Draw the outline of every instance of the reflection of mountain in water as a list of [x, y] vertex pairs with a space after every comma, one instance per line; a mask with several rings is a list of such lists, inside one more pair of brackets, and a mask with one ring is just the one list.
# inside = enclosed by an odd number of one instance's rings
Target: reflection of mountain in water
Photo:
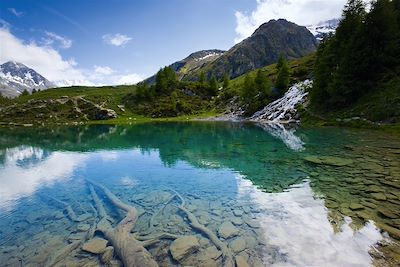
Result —
[[25, 146], [20, 146], [18, 147], [6, 149], [5, 154], [4, 152], [5, 159], [5, 163], [7, 164], [14, 163], [18, 166], [27, 168], [37, 164], [50, 156], [51, 152], [47, 151], [44, 151], [43, 149], [35, 147]]
[[[206, 122], [191, 122], [189, 123], [158, 123], [126, 127], [112, 126], [102, 126], [43, 129], [39, 131], [32, 129], [32, 133], [24, 129], [20, 132], [16, 129], [9, 131], [2, 129], [2, 143], [15, 144], [29, 144], [53, 150], [91, 151], [98, 149], [108, 149], [139, 148], [143, 151], [158, 149], [162, 161], [167, 165], [172, 165], [181, 160], [186, 161], [197, 167], [208, 168], [214, 168], [219, 166], [232, 169], [244, 175], [266, 191], [282, 191], [292, 184], [298, 183], [305, 178], [305, 174], [293, 163], [300, 158], [287, 147], [299, 149], [299, 141], [293, 142], [294, 145], [290, 146], [280, 142], [276, 142], [276, 138], [258, 127], [251, 124]], [[276, 137], [278, 132], [286, 132], [279, 128], [273, 132]], [[294, 140], [293, 132], [286, 131], [288, 136]], [[289, 143], [283, 135], [278, 139]]]
[[[340, 232], [351, 227], [358, 234], [360, 229], [370, 229], [369, 221], [374, 221], [380, 229], [387, 232], [393, 237], [400, 238], [400, 215], [398, 209], [400, 202], [400, 189], [397, 181], [400, 176], [400, 144], [398, 140], [370, 131], [352, 130], [332, 128], [316, 129], [298, 129], [296, 133], [301, 139], [296, 137], [291, 130], [283, 129], [279, 126], [264, 129], [251, 124], [207, 122], [190, 122], [186, 123], [158, 123], [127, 126], [95, 126], [65, 127], [49, 129], [0, 129], [0, 154], [8, 148], [20, 145], [39, 147], [45, 150], [89, 151], [98, 150], [107, 150], [109, 160], [113, 160], [112, 150], [132, 148], [139, 148], [142, 152], [158, 150], [161, 159], [165, 165], [173, 165], [182, 160], [200, 168], [229, 168], [265, 191], [270, 192], [285, 192], [292, 184], [301, 185], [305, 177], [309, 176], [309, 186], [327, 209], [327, 216], [335, 231]], [[352, 164], [342, 166], [317, 160], [313, 162], [305, 161], [305, 156], [313, 156], [316, 160], [327, 156], [338, 159], [343, 158], [351, 160]], [[378, 247], [387, 259], [394, 259], [399, 256], [400, 244]], [[52, 158], [58, 153], [53, 152], [49, 157], [55, 164], [65, 159]], [[68, 158], [74, 160], [72, 166], [79, 160], [75, 155]], [[0, 177], [5, 174], [2, 169]], [[300, 150], [295, 152], [291, 149]]]

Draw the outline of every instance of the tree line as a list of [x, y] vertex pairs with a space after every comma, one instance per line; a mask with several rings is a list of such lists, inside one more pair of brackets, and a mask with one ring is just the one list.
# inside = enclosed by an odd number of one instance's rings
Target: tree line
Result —
[[334, 35], [330, 35], [323, 39], [318, 48], [314, 74], [314, 86], [310, 96], [313, 106], [329, 109], [347, 107], [372, 90], [379, 90], [379, 86], [399, 74], [400, 70], [400, 0], [377, 0], [372, 2], [368, 12], [365, 2], [361, 0], [349, 0], [344, 8], [341, 20]]

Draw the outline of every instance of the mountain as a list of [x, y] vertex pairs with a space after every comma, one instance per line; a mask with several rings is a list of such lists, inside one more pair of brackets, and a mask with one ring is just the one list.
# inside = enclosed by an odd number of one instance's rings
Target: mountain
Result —
[[[225, 53], [225, 51], [216, 49], [210, 50], [202, 50], [191, 54], [184, 59], [173, 63], [169, 65], [177, 74], [180, 79], [185, 79], [187, 75], [196, 71], [201, 68], [206, 64], [215, 60]], [[155, 74], [144, 81], [150, 84], [155, 83]]]
[[189, 72], [185, 75], [185, 79], [192, 80], [196, 80], [201, 70], [209, 78], [214, 74], [219, 80], [227, 73], [232, 79], [252, 70], [263, 67], [278, 61], [279, 56], [282, 54], [288, 59], [299, 58], [315, 51], [317, 47], [317, 40], [313, 35], [306, 27], [297, 25], [284, 19], [270, 21], [261, 25], [250, 37], [237, 44], [218, 58], [204, 65], [201, 69]]
[[33, 89], [40, 90], [47, 89], [51, 87], [55, 87], [55, 85], [34, 70], [20, 63], [12, 61], [10, 61], [0, 65], [0, 93], [5, 96], [10, 97], [15, 97], [21, 94], [25, 90], [31, 93]]
[[306, 26], [309, 31], [315, 36], [318, 41], [321, 41], [324, 36], [325, 35], [331, 33], [335, 33], [337, 27], [339, 23], [339, 19], [332, 19], [330, 20], [324, 21], [319, 23], [316, 25], [312, 25]]

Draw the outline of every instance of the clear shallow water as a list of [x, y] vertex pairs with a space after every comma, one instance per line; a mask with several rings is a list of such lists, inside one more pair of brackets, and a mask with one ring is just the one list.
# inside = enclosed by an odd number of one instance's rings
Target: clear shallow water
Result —
[[[178, 192], [186, 201], [185, 207], [204, 225], [222, 240], [236, 256], [240, 256], [251, 266], [397, 266], [400, 261], [400, 141], [380, 132], [332, 128], [287, 130], [279, 126], [260, 126], [235, 123], [209, 122], [190, 123], [163, 123], [128, 126], [92, 126], [45, 129], [18, 128], [14, 129], [0, 129], [0, 261], [2, 266], [44, 266], [56, 263], [61, 266], [95, 266], [102, 263], [102, 257], [82, 250], [82, 245], [92, 239], [89, 234], [99, 221], [99, 215], [89, 191], [87, 178], [105, 186], [122, 201], [136, 207], [141, 215], [134, 229], [136, 236], [152, 236], [165, 232], [181, 236], [194, 235], [199, 244], [180, 260], [174, 260], [169, 248], [173, 240], [165, 239], [147, 248], [160, 266], [192, 265], [197, 266], [218, 266], [223, 263], [217, 249], [209, 239], [191, 226], [185, 214], [176, 207], [181, 203], [173, 191]], [[95, 188], [114, 226], [126, 215], [108, 200], [102, 191]], [[71, 218], [66, 210], [68, 205], [78, 218]], [[114, 255], [110, 264], [117, 264], [118, 256]], [[79, 244], [69, 251], [71, 244]]]

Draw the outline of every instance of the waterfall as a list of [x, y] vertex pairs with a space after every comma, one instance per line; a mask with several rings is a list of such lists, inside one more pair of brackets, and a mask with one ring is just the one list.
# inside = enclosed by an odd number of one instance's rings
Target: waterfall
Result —
[[297, 121], [294, 117], [297, 112], [295, 107], [299, 104], [303, 104], [306, 100], [308, 93], [307, 91], [312, 87], [312, 80], [305, 80], [305, 81], [297, 83], [290, 87], [288, 91], [284, 95], [284, 96], [267, 105], [261, 110], [253, 114], [249, 119], [250, 121], [263, 122], [288, 122]]

